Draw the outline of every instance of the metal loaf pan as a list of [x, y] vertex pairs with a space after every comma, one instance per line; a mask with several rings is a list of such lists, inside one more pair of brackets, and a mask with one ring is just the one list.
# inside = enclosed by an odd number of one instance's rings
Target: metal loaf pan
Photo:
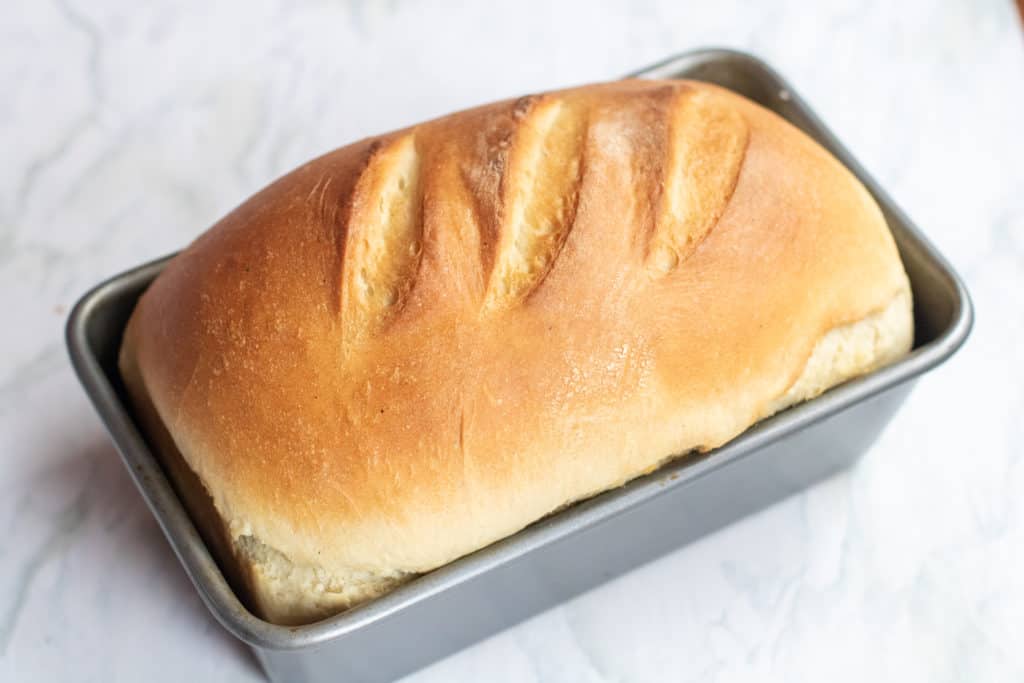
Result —
[[962, 283], [946, 262], [776, 72], [754, 57], [727, 50], [701, 50], [680, 55], [633, 75], [644, 77], [700, 79], [723, 85], [780, 114], [824, 145], [860, 178], [877, 199], [894, 234], [912, 284], [917, 328], [914, 352], [896, 364], [833, 389], [818, 398], [765, 420], [722, 448], [698, 457], [685, 457], [631, 483], [568, 508], [508, 538], [436, 570], [376, 600], [319, 623], [301, 627], [278, 627], [252, 615], [232, 591], [169, 483], [128, 409], [115, 363], [122, 330], [139, 295], [163, 267], [164, 260], [148, 264], [103, 283], [83, 297], [70, 316], [67, 333], [71, 359], [84, 386], [113, 437], [123, 461], [205, 603], [224, 627], [251, 646], [271, 680], [291, 683], [329, 681], [370, 682], [390, 680], [414, 670], [800, 490], [854, 463], [880, 432], [920, 375], [949, 358], [965, 341], [972, 323], [972, 306]]

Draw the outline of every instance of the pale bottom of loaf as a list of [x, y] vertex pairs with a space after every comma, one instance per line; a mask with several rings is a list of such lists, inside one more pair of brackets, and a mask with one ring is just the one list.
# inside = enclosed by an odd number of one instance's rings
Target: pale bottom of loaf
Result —
[[[415, 577], [417, 573], [400, 571], [331, 573], [321, 567], [295, 564], [282, 553], [249, 534], [234, 534], [227, 528], [198, 479], [184, 463], [165, 431], [157, 430], [164, 435], [161, 446], [172, 474], [194, 517], [217, 552], [226, 572], [257, 612], [270, 621], [282, 624], [301, 624], [332, 615], [385, 593]], [[894, 361], [911, 348], [913, 331], [910, 296], [903, 291], [884, 309], [857, 322], [830, 330], [817, 342], [801, 374], [788, 390], [767, 405], [762, 418], [817, 395], [829, 388]], [[604, 490], [622, 485], [625, 481], [610, 481]], [[669, 456], [656, 462], [663, 462], [679, 456]]]
[[[376, 572], [354, 571], [333, 575], [322, 567], [301, 565], [292, 562], [281, 552], [264, 544], [253, 535], [236, 531], [244, 527], [238, 519], [229, 524], [217, 510], [211, 497], [199, 478], [187, 464], [147, 396], [135, 391], [135, 408], [149, 438], [190, 515], [232, 587], [252, 611], [270, 622], [285, 625], [297, 625], [318, 620], [385, 593], [416, 575], [408, 572]], [[140, 386], [134, 367], [123, 367], [128, 386]]]

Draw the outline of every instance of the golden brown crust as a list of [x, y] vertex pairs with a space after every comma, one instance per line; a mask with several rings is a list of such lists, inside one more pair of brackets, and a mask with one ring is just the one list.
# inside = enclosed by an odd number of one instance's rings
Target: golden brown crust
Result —
[[188, 465], [205, 484], [232, 538], [253, 538], [297, 567], [314, 568], [339, 587], [352, 577], [385, 577], [355, 598], [312, 600], [317, 606], [263, 608], [263, 613], [284, 622], [313, 618], [373, 594], [395, 577], [428, 570], [509, 534], [568, 502], [624, 482], [676, 453], [719, 446], [768, 413], [825, 387], [801, 376], [826, 333], [896, 309], [893, 334], [859, 335], [857, 361], [841, 343], [815, 372], [830, 385], [878, 364], [909, 346], [909, 288], [891, 237], [875, 203], [850, 173], [811, 140], [769, 112], [725, 90], [692, 82], [625, 81], [489, 105], [342, 148], [298, 168], [243, 204], [173, 260], [140, 300], [121, 360], [137, 366], [132, 394], [148, 396]]

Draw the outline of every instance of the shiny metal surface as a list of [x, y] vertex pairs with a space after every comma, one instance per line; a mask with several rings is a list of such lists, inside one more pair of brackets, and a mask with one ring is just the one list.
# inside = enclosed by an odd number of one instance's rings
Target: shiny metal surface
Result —
[[99, 285], [80, 300], [68, 320], [67, 339], [72, 362], [132, 477], [206, 605], [226, 629], [252, 646], [272, 681], [390, 681], [791, 494], [852, 464], [869, 446], [921, 374], [950, 358], [965, 341], [972, 325], [972, 306], [962, 283], [943, 258], [847, 152], [782, 78], [755, 57], [727, 50], [699, 50], [681, 55], [634, 74], [641, 77], [694, 78], [724, 85], [770, 108], [813, 136], [848, 166], [876, 196], [894, 233], [914, 289], [917, 336], [913, 352], [897, 364], [851, 382], [756, 425], [727, 446], [702, 456], [683, 458], [625, 486], [573, 506], [499, 542], [430, 573], [381, 598], [325, 621], [302, 627], [277, 627], [250, 614], [228, 585], [135, 424], [124, 397], [115, 362], [122, 330], [136, 300], [167, 259], [147, 264]]

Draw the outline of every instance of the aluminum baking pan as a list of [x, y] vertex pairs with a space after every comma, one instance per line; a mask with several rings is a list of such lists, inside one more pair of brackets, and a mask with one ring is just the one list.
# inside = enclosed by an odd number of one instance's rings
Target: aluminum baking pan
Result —
[[167, 261], [156, 261], [109, 280], [84, 295], [71, 314], [66, 332], [72, 363], [113, 438], [125, 464], [202, 599], [224, 628], [251, 646], [272, 681], [305, 682], [334, 681], [371, 682], [391, 680], [416, 669], [802, 489], [852, 464], [870, 445], [921, 374], [948, 359], [965, 341], [972, 325], [972, 308], [963, 284], [944, 259], [777, 73], [758, 59], [739, 52], [711, 49], [689, 52], [633, 74], [641, 77], [692, 78], [724, 85], [778, 113], [824, 145], [862, 180], [878, 201], [895, 236], [913, 287], [916, 329], [915, 350], [898, 363], [828, 391], [820, 397], [761, 422], [724, 447], [698, 457], [684, 457], [625, 486], [577, 504], [503, 540], [427, 574], [378, 599], [321, 622], [301, 627], [279, 627], [255, 617], [237, 598], [215, 562], [134, 421], [115, 364], [124, 324], [140, 294]]

